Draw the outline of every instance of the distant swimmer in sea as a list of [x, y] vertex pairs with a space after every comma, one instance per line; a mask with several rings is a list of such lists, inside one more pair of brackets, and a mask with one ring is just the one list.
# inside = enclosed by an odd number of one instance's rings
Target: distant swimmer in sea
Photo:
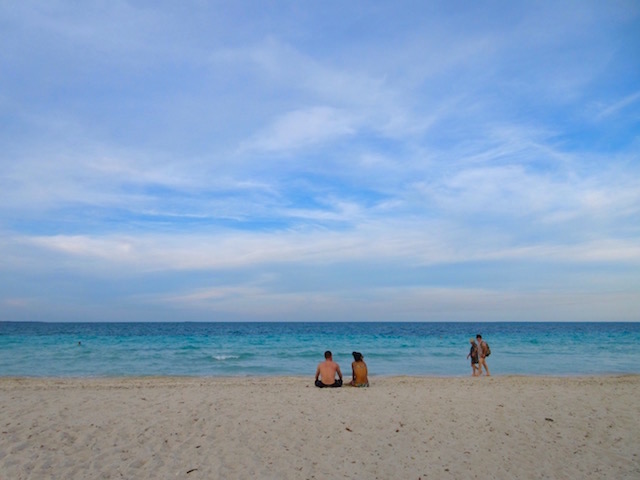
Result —
[[[318, 364], [315, 376], [315, 386], [321, 388], [332, 388], [341, 387], [343, 383], [343, 377], [339, 365], [333, 361], [331, 351], [326, 351], [324, 354], [325, 360]], [[337, 373], [338, 379], [335, 378]]]
[[363, 359], [363, 355], [359, 352], [352, 352], [355, 362], [352, 362], [352, 380], [350, 383], [351, 386], [360, 387], [369, 387], [368, 376], [368, 369], [366, 364]]
[[473, 338], [469, 340], [471, 345], [469, 354], [467, 355], [467, 359], [471, 358], [472, 376], [480, 376], [479, 369], [479, 353], [478, 346]]
[[482, 376], [482, 369], [484, 365], [486, 376], [490, 376], [489, 368], [486, 362], [486, 358], [490, 355], [490, 350], [488, 344], [483, 340], [481, 335], [479, 333], [476, 337], [478, 343], [479, 357], [479, 361], [478, 374]]

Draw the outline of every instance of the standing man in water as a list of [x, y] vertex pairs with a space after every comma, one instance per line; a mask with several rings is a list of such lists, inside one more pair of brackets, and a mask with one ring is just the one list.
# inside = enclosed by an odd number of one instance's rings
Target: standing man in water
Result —
[[[332, 360], [332, 355], [331, 351], [326, 351], [324, 354], [325, 360], [318, 364], [315, 376], [315, 385], [320, 388], [332, 388], [341, 387], [343, 382], [343, 377], [339, 365]], [[337, 372], [339, 379], [335, 378]]]
[[479, 375], [482, 375], [482, 368], [484, 367], [486, 374], [486, 376], [490, 376], [489, 368], [486, 362], [486, 358], [488, 350], [488, 346], [486, 342], [482, 338], [481, 334], [477, 334], [476, 337], [478, 345], [479, 360], [479, 364], [478, 371]]

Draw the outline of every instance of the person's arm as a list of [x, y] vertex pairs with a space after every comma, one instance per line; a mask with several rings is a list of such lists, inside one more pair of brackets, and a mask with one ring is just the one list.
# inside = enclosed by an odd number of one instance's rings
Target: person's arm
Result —
[[318, 381], [320, 374], [320, 366], [318, 365], [315, 376], [315, 381]]
[[339, 365], [337, 365], [337, 372], [340, 380], [343, 380], [343, 376], [340, 369]]

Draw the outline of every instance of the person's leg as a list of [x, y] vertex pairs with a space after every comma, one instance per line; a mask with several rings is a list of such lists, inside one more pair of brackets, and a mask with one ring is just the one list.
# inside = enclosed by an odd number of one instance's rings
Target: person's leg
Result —
[[490, 376], [490, 374], [488, 366], [486, 362], [486, 358], [481, 358], [480, 361], [480, 373], [482, 376], [482, 369], [483, 365], [486, 373], [485, 374], [486, 376]]
[[483, 358], [484, 367], [486, 372], [486, 376], [490, 376], [490, 374], [488, 366], [486, 361], [486, 357], [484, 360]]
[[338, 379], [330, 386], [334, 388], [342, 387], [343, 381], [341, 379]]
[[325, 386], [320, 380], [316, 380], [315, 382], [315, 386], [319, 388], [324, 388]]

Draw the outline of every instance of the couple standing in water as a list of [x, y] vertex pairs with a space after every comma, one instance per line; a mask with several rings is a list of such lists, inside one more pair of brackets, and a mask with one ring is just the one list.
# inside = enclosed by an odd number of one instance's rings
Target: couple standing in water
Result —
[[472, 376], [482, 376], [482, 368], [484, 367], [487, 376], [490, 376], [489, 369], [485, 359], [490, 355], [490, 349], [487, 343], [483, 340], [481, 335], [477, 334], [475, 341], [472, 337], [470, 340], [471, 345], [469, 354], [467, 355], [467, 359], [471, 358]]
[[[325, 360], [318, 365], [315, 377], [315, 385], [320, 388], [334, 388], [343, 386], [343, 380], [342, 373], [338, 364], [333, 361], [331, 351], [326, 351], [324, 355]], [[352, 362], [352, 379], [349, 385], [357, 387], [369, 387], [367, 366], [363, 359], [363, 355], [359, 352], [353, 352], [354, 362]], [[338, 377], [336, 380], [336, 374]]]

